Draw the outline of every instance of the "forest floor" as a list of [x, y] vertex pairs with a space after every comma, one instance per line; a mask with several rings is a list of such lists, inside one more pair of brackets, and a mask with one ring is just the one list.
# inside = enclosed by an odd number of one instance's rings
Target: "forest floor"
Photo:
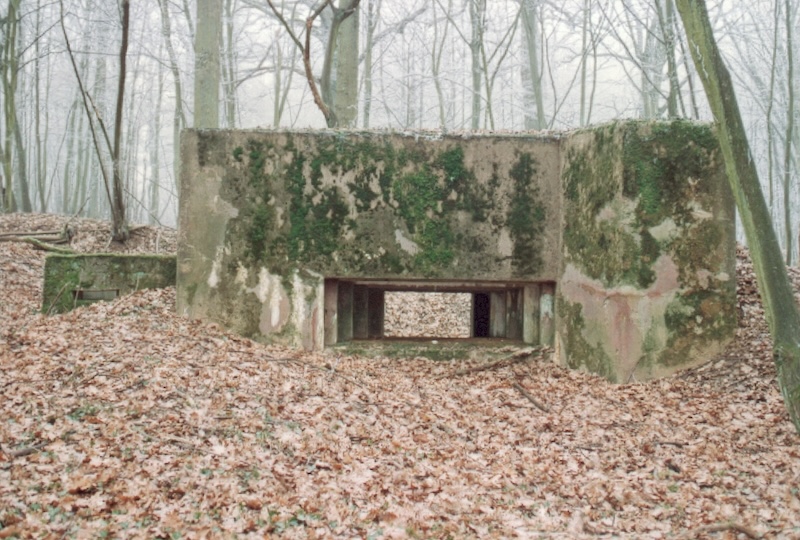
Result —
[[[739, 250], [738, 271], [740, 325], [735, 342], [716, 361], [666, 379], [621, 385], [557, 366], [543, 355], [464, 373], [482, 362], [344, 357], [262, 345], [210, 325], [176, 316], [174, 289], [144, 291], [56, 316], [40, 315], [43, 252], [21, 242], [0, 243], [0, 538], [167, 538], [284, 536], [288, 538], [800, 538], [800, 441], [787, 416], [775, 380], [770, 341], [746, 250]], [[175, 231], [147, 227], [136, 230], [126, 247], [110, 244], [108, 223], [80, 219], [72, 248], [81, 251], [175, 252]], [[0, 215], [0, 232], [59, 229], [67, 219], [57, 215]], [[800, 273], [790, 271], [796, 286], [800, 286]]]

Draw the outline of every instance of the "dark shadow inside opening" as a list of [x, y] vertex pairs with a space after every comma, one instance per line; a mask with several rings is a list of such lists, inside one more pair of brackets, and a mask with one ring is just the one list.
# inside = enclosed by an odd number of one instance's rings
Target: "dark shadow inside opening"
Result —
[[488, 293], [474, 293], [473, 298], [473, 311], [472, 315], [473, 323], [473, 337], [490, 337], [490, 298]]

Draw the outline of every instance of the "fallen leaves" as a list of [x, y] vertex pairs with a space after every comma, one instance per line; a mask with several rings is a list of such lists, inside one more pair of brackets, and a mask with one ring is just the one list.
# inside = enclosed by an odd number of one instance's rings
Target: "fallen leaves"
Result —
[[[486, 360], [439, 362], [417, 359], [337, 357], [261, 345], [209, 325], [176, 316], [173, 290], [146, 291], [48, 318], [37, 314], [43, 254], [24, 244], [0, 246], [0, 288], [5, 298], [0, 315], [0, 537], [197, 537], [282, 535], [289, 538], [470, 537], [787, 538], [800, 537], [800, 442], [786, 416], [771, 362], [771, 346], [753, 288], [740, 290], [745, 322], [736, 341], [717, 361], [672, 378], [640, 384], [613, 385], [598, 377], [557, 367], [543, 354], [508, 359], [485, 370]], [[752, 278], [744, 252], [740, 254], [740, 284]], [[37, 216], [28, 216], [23, 230], [35, 230]], [[540, 411], [517, 386], [548, 407]], [[43, 215], [52, 230], [56, 218]], [[10, 218], [0, 215], [1, 231]]]

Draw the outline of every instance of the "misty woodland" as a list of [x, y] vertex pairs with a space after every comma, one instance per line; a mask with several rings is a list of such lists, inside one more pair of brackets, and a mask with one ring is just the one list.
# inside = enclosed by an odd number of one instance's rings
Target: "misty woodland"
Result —
[[799, 0], [100, 0], [0, 0], [0, 538], [549, 538], [800, 539], [800, 189]]

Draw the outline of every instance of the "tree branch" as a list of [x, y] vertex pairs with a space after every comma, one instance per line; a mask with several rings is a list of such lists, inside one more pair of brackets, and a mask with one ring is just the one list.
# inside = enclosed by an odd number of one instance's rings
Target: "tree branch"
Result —
[[92, 136], [93, 143], [101, 172], [108, 201], [111, 204], [112, 199], [110, 189], [108, 175], [104, 165], [95, 127], [87, 98], [87, 93], [84, 87], [82, 79], [76, 63], [64, 22], [65, 18], [63, 0], [59, 0], [60, 10], [60, 22], [63, 35], [65, 40], [66, 48], [75, 75], [79, 86], [79, 89]]

